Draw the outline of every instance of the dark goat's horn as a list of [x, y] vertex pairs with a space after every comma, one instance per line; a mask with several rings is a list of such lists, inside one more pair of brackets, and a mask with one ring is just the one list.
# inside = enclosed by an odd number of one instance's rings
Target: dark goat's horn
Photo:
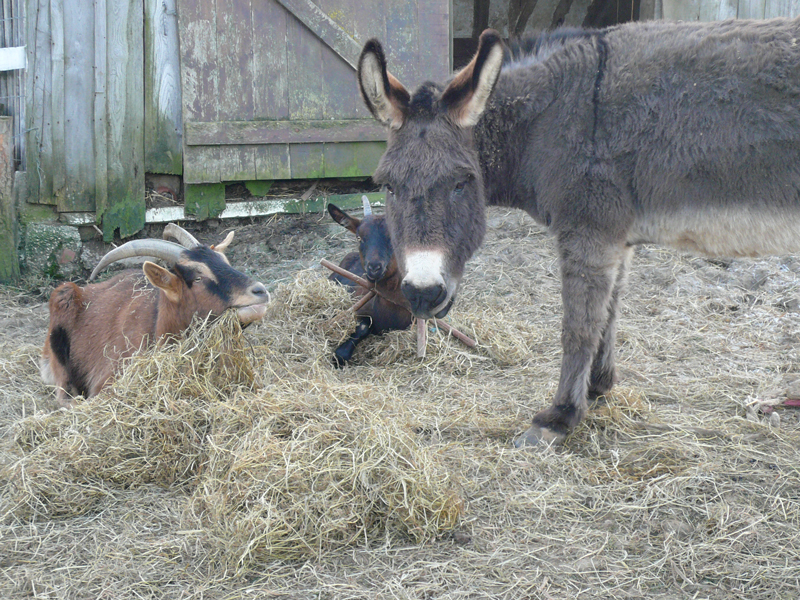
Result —
[[187, 231], [181, 227], [173, 223], [169, 223], [165, 228], [161, 237], [166, 240], [171, 237], [186, 248], [191, 249], [201, 245], [199, 241]]
[[104, 256], [92, 272], [89, 278], [89, 282], [93, 280], [99, 272], [112, 263], [126, 258], [137, 257], [150, 257], [162, 259], [171, 266], [177, 263], [182, 253], [185, 249], [180, 245], [168, 241], [153, 239], [146, 239], [144, 240], [132, 240], [112, 250]]
[[370, 203], [368, 198], [366, 195], [362, 195], [362, 200], [364, 212], [364, 217], [372, 215], [372, 211]]

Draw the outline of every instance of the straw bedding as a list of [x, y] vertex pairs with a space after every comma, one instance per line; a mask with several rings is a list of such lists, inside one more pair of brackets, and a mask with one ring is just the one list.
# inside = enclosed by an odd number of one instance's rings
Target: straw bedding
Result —
[[[264, 321], [242, 332], [231, 317], [197, 325], [182, 342], [132, 358], [112, 387], [70, 411], [56, 410], [53, 395], [38, 379], [37, 361], [48, 314], [27, 292], [3, 291], [6, 332], [0, 339], [0, 596], [4, 598], [235, 598], [242, 597], [523, 598], [797, 598], [800, 593], [800, 423], [798, 411], [778, 406], [800, 374], [800, 309], [797, 304], [800, 261], [791, 258], [727, 263], [706, 261], [651, 248], [638, 250], [619, 325], [620, 384], [559, 449], [514, 450], [509, 441], [551, 397], [558, 377], [560, 305], [557, 264], [549, 240], [521, 214], [492, 209], [488, 241], [470, 265], [458, 303], [448, 320], [480, 342], [475, 351], [432, 329], [426, 359], [417, 359], [413, 331], [396, 332], [362, 342], [350, 367], [339, 371], [331, 367], [332, 349], [347, 336], [353, 320], [339, 316], [352, 302], [319, 268], [291, 269], [242, 245], [240, 259], [272, 286], [273, 302]], [[350, 238], [305, 216], [306, 268], [339, 254]]]

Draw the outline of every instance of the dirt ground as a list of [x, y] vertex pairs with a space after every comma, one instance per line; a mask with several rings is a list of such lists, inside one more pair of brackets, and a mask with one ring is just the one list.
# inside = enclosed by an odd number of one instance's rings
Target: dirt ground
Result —
[[[310, 361], [341, 386], [371, 385], [407, 415], [419, 442], [437, 450], [460, 486], [465, 508], [458, 528], [424, 544], [389, 536], [322, 551], [305, 561], [264, 561], [238, 573], [203, 560], [204, 536], [183, 524], [184, 489], [152, 485], [120, 490], [85, 515], [66, 517], [19, 516], [10, 508], [7, 481], [0, 480], [0, 598], [640, 598], [800, 598], [800, 409], [780, 406], [787, 396], [800, 396], [800, 257], [715, 262], [654, 247], [637, 248], [619, 321], [618, 348], [620, 383], [604, 405], [596, 408], [561, 449], [515, 450], [510, 441], [549, 400], [558, 381], [560, 297], [557, 261], [551, 240], [523, 212], [492, 208], [486, 242], [469, 264], [459, 298], [448, 319], [480, 341], [474, 352], [454, 342], [435, 348], [422, 363], [414, 355], [410, 331], [370, 340], [357, 350], [353, 367], [334, 373], [329, 358], [338, 340], [330, 339]], [[306, 269], [326, 277], [319, 259], [337, 260], [355, 246], [352, 236], [324, 215], [293, 215], [255, 222], [215, 223], [191, 228], [202, 242], [220, 241], [231, 226], [238, 232], [229, 253], [232, 264], [264, 281], [276, 298]], [[46, 297], [53, 283], [30, 279], [23, 287], [0, 289], [0, 467], [9, 468], [22, 457], [12, 440], [19, 421], [57, 409], [52, 392], [39, 383], [37, 358], [47, 327]], [[289, 352], [307, 324], [299, 321], [278, 343]], [[245, 333], [253, 340], [269, 335], [259, 324]]]

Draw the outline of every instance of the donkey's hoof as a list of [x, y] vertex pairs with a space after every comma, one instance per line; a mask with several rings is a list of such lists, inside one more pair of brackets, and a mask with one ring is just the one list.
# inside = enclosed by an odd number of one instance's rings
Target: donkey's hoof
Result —
[[515, 447], [520, 448], [531, 448], [538, 446], [560, 445], [566, 437], [566, 435], [556, 432], [550, 429], [533, 424], [530, 428], [516, 438], [514, 442]]

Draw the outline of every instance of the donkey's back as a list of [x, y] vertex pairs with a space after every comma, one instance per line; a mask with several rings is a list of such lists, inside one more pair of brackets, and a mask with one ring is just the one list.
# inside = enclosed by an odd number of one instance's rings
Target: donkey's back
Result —
[[654, 23], [642, 26], [613, 28], [602, 35], [598, 46], [606, 57], [605, 72], [598, 90], [594, 154], [597, 160], [612, 160], [618, 174], [627, 184], [635, 218], [627, 234], [628, 243], [654, 242], [705, 255], [731, 257], [800, 252], [800, 18], [699, 24]]

